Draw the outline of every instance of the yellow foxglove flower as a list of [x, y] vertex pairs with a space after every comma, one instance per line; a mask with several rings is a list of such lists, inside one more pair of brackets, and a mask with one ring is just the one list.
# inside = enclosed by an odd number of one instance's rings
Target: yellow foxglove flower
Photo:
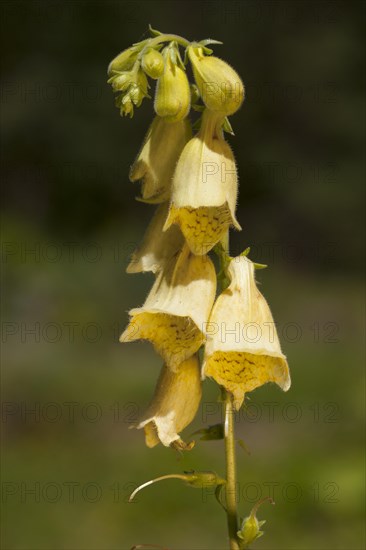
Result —
[[235, 211], [237, 196], [238, 181], [234, 156], [228, 143], [224, 140], [222, 128], [223, 115], [206, 110], [203, 114], [202, 124], [199, 133], [187, 143], [179, 159], [173, 178], [170, 212], [163, 230], [167, 230], [174, 223], [179, 225], [191, 250], [194, 254], [201, 255], [206, 253], [223, 237], [230, 225], [234, 225], [237, 229], [241, 228], [235, 216]]
[[165, 65], [162, 76], [158, 79], [157, 84], [154, 105], [155, 111], [157, 115], [164, 118], [169, 122], [176, 122], [182, 120], [188, 115], [190, 108], [190, 103], [191, 95], [189, 82], [185, 71], [171, 58], [175, 48], [167, 47], [163, 53]]
[[227, 116], [236, 112], [242, 104], [244, 97], [244, 86], [239, 76], [236, 72], [229, 64], [214, 56], [205, 56], [203, 50], [200, 46], [190, 46], [188, 49], [188, 54], [192, 65], [193, 73], [203, 101], [210, 110], [223, 112]]
[[198, 350], [205, 340], [204, 326], [206, 326], [215, 297], [216, 289], [216, 275], [212, 261], [206, 256], [194, 256], [185, 245], [182, 251], [165, 266], [158, 274], [155, 282], [143, 306], [130, 311], [131, 321], [119, 340], [124, 342], [142, 339], [149, 340], [171, 370], [176, 371], [182, 361], [186, 360]]
[[191, 126], [189, 120], [187, 119], [172, 123], [166, 122], [166, 120], [158, 116], [153, 121], [144, 140], [142, 147], [130, 171], [129, 177], [132, 182], [142, 180], [142, 190], [141, 194], [143, 199], [153, 202], [163, 202], [169, 199], [171, 191], [171, 183], [177, 161], [185, 145], [191, 136]]
[[214, 378], [216, 382], [233, 394], [237, 409], [241, 406], [246, 393], [268, 382], [275, 382], [286, 392], [290, 386], [290, 376], [286, 357], [282, 354], [276, 330], [271, 312], [265, 299], [258, 289], [255, 282], [255, 266], [246, 256], [240, 256], [231, 260], [228, 269], [228, 274], [231, 281], [229, 286], [218, 298], [213, 308], [207, 328], [207, 339], [203, 369], [203, 374]]
[[179, 365], [177, 372], [172, 372], [165, 364], [162, 368], [152, 400], [147, 410], [135, 427], [139, 429], [144, 428], [147, 447], [153, 447], [160, 442], [166, 446], [170, 446], [173, 442], [175, 447], [182, 449], [190, 448], [180, 438], [179, 433], [191, 423], [197, 412], [202, 394], [198, 356], [194, 355]]
[[184, 238], [181, 232], [177, 226], [173, 226], [167, 231], [163, 233], [162, 229], [168, 213], [169, 203], [166, 202], [159, 205], [147, 229], [141, 244], [133, 253], [129, 264], [126, 270], [129, 273], [134, 273], [151, 271], [155, 273], [161, 269], [178, 251], [182, 249], [184, 242]]

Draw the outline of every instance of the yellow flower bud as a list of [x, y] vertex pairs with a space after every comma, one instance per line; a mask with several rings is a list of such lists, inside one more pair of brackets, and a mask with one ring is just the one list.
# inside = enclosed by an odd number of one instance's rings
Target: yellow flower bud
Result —
[[133, 117], [134, 109], [134, 105], [131, 99], [129, 94], [125, 94], [127, 95], [121, 95], [117, 97], [115, 101], [116, 105], [120, 110], [120, 112], [121, 116], [126, 115], [130, 115], [130, 119], [131, 118]]
[[258, 509], [264, 502], [268, 501], [273, 504], [275, 503], [271, 497], [265, 497], [256, 503], [253, 507], [249, 516], [244, 518], [242, 522], [240, 530], [237, 533], [237, 535], [240, 540], [240, 549], [244, 550], [248, 549], [251, 544], [257, 539], [263, 536], [264, 532], [260, 530], [262, 526], [266, 523], [266, 520], [258, 521], [256, 514]]
[[145, 74], [140, 70], [137, 75], [136, 81], [132, 84], [128, 91], [132, 101], [138, 108], [141, 104], [143, 99], [147, 96], [148, 86], [148, 82]]
[[125, 115], [130, 114], [131, 118], [133, 115], [133, 109], [135, 104], [138, 108], [141, 104], [143, 99], [147, 96], [148, 90], [148, 83], [147, 78], [143, 71], [137, 65], [130, 71], [115, 74], [107, 81], [112, 85], [113, 91], [122, 91], [121, 95], [116, 98], [116, 106], [120, 108], [121, 115]]
[[171, 58], [170, 52], [171, 48], [167, 47], [164, 51], [164, 60], [165, 64], [162, 76], [158, 79], [157, 83], [154, 106], [156, 114], [170, 122], [175, 122], [183, 119], [188, 115], [190, 108], [190, 88], [188, 79], [184, 70], [177, 65]]
[[234, 225], [237, 229], [241, 228], [235, 217], [235, 212], [238, 182], [235, 161], [231, 148], [224, 139], [221, 127], [224, 116], [207, 110], [203, 114], [202, 124], [199, 133], [187, 143], [179, 159], [173, 179], [170, 212], [163, 230], [167, 229], [174, 223], [178, 224], [190, 248], [194, 254], [201, 255], [207, 253], [221, 238], [226, 232], [230, 225]]
[[133, 253], [129, 264], [126, 270], [129, 273], [145, 272], [150, 271], [155, 273], [171, 260], [176, 253], [181, 249], [184, 243], [184, 237], [177, 226], [173, 226], [167, 231], [163, 233], [162, 229], [167, 216], [169, 204], [163, 202], [157, 209], [148, 227], [141, 244]]
[[195, 80], [198, 86], [203, 101], [210, 110], [223, 112], [226, 116], [231, 115], [239, 109], [244, 99], [244, 86], [239, 76], [231, 66], [217, 57], [204, 55], [202, 47], [196, 46], [190, 46], [188, 49], [189, 58], [191, 62]]
[[117, 73], [108, 80], [108, 83], [112, 85], [112, 88], [114, 92], [123, 91], [127, 90], [127, 89], [131, 84], [133, 82], [130, 71], [127, 72]]
[[238, 538], [241, 540], [241, 547], [243, 550], [248, 548], [251, 543], [265, 534], [260, 530], [261, 526], [265, 523], [265, 520], [259, 521], [258, 520], [255, 515], [251, 515], [243, 519], [241, 529], [237, 533]]
[[254, 265], [246, 256], [239, 256], [231, 260], [228, 267], [228, 274], [231, 281], [229, 286], [217, 299], [212, 311], [207, 328], [207, 339], [203, 369], [203, 374], [214, 378], [217, 383], [233, 394], [236, 406], [240, 407], [244, 399], [245, 394], [268, 382], [276, 382], [285, 392], [289, 389], [291, 382], [286, 357], [282, 354], [273, 318], [267, 302], [256, 286]]
[[183, 120], [173, 123], [166, 122], [166, 120], [156, 116], [149, 129], [140, 152], [131, 168], [129, 177], [132, 182], [142, 180], [142, 198], [154, 202], [162, 202], [167, 200], [170, 196], [172, 179], [175, 167], [179, 157], [185, 145], [191, 136], [191, 127], [188, 119]]
[[151, 78], [155, 79], [159, 78], [162, 74], [164, 69], [164, 59], [161, 53], [155, 49], [150, 49], [143, 55], [142, 62], [142, 67], [145, 73]]
[[198, 350], [205, 340], [204, 326], [206, 326], [215, 297], [216, 289], [216, 277], [214, 265], [207, 256], [193, 256], [186, 245], [181, 252], [159, 271], [154, 284], [142, 308], [132, 309], [129, 313], [131, 318], [128, 326], [121, 336], [120, 341], [125, 342], [141, 339], [149, 340], [171, 370], [176, 371], [182, 361], [186, 360]]
[[202, 394], [198, 356], [194, 355], [180, 364], [177, 372], [173, 372], [164, 364], [151, 403], [136, 426], [132, 426], [138, 429], [144, 428], [147, 447], [153, 447], [160, 442], [165, 446], [169, 446], [173, 443], [182, 449], [187, 447], [178, 434], [191, 423], [197, 412]]
[[138, 53], [142, 50], [143, 46], [147, 44], [148, 40], [145, 40], [124, 50], [117, 55], [110, 63], [108, 67], [108, 75], [112, 75], [114, 71], [126, 71], [132, 68], [133, 65], [136, 60]]

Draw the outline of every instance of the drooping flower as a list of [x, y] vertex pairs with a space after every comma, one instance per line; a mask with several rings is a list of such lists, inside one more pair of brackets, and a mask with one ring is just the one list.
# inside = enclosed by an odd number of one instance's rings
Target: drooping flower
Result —
[[163, 366], [156, 386], [153, 398], [148, 408], [139, 421], [134, 427], [138, 429], [144, 428], [147, 447], [153, 447], [160, 442], [166, 446], [173, 445], [180, 449], [189, 449], [191, 445], [186, 445], [178, 434], [191, 423], [197, 412], [202, 394], [199, 361], [196, 354], [180, 364], [176, 372], [172, 372], [166, 365]]
[[246, 256], [240, 256], [231, 260], [228, 267], [228, 274], [231, 282], [228, 288], [218, 297], [212, 311], [207, 329], [207, 339], [203, 369], [203, 374], [212, 378], [227, 390], [233, 394], [236, 407], [240, 407], [244, 399], [245, 394], [268, 382], [275, 382], [286, 392], [290, 386], [290, 376], [286, 358], [281, 351], [280, 345], [272, 315], [267, 302], [256, 286], [254, 265]]
[[191, 126], [188, 119], [181, 120], [177, 122], [168, 122], [164, 119], [158, 116], [154, 118], [145, 138], [141, 149], [131, 168], [129, 176], [131, 182], [142, 180], [142, 188], [141, 195], [143, 199], [152, 202], [163, 202], [169, 199], [171, 191], [171, 187], [172, 179], [177, 161], [185, 145], [191, 136]]
[[200, 132], [186, 144], [180, 157], [173, 178], [170, 210], [164, 229], [165, 230], [175, 223], [179, 225], [192, 252], [197, 255], [205, 254], [223, 237], [230, 225], [234, 225], [237, 229], [241, 228], [235, 216], [235, 211], [238, 187], [238, 181], [235, 160], [230, 147], [223, 137], [222, 125], [224, 117], [220, 114], [204, 110]]
[[169, 203], [166, 202], [159, 205], [148, 227], [141, 243], [131, 256], [131, 260], [126, 270], [129, 273], [147, 272], [150, 271], [156, 273], [161, 269], [182, 249], [184, 242], [184, 238], [181, 232], [177, 226], [173, 226], [167, 231], [163, 232], [162, 229], [168, 213]]
[[182, 251], [159, 271], [154, 284], [142, 308], [132, 309], [129, 313], [131, 318], [128, 326], [122, 335], [119, 341], [124, 342], [142, 339], [150, 341], [172, 371], [176, 371], [181, 363], [195, 353], [205, 341], [204, 327], [207, 323], [215, 297], [216, 289], [216, 278], [214, 265], [207, 256], [194, 256], [185, 245]]
[[214, 56], [206, 56], [203, 48], [197, 44], [188, 47], [188, 55], [190, 59], [195, 79], [203, 101], [209, 110], [223, 112], [226, 116], [231, 115], [237, 111], [243, 102], [244, 96], [244, 86], [239, 76], [233, 68], [226, 62]]
[[164, 49], [163, 53], [164, 61], [164, 71], [157, 81], [156, 93], [155, 94], [154, 108], [157, 115], [165, 119], [169, 122], [176, 122], [182, 120], [188, 115], [190, 108], [190, 103], [191, 95], [189, 82], [185, 71], [180, 59], [178, 50], [173, 44]]

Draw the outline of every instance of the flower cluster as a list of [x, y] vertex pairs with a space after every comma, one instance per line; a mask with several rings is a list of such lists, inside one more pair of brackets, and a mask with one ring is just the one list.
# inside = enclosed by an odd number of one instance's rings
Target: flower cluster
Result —
[[[155, 115], [139, 153], [131, 168], [130, 181], [142, 183], [139, 200], [158, 205], [141, 244], [133, 253], [127, 272], [134, 273], [151, 271], [155, 276], [155, 281], [143, 305], [130, 311], [130, 322], [121, 337], [122, 343], [140, 339], [149, 341], [164, 362], [152, 402], [135, 427], [144, 429], [148, 447], [158, 444], [189, 450], [193, 445], [184, 443], [179, 434], [192, 420], [198, 409], [201, 397], [201, 380], [209, 376], [230, 393], [237, 408], [242, 404], [246, 393], [268, 382], [276, 382], [284, 391], [290, 387], [290, 379], [287, 361], [281, 350], [270, 310], [255, 281], [255, 264], [244, 254], [232, 259], [223, 250], [230, 227], [241, 229], [235, 215], [238, 187], [238, 179], [234, 155], [223, 134], [232, 127], [227, 118], [239, 109], [244, 99], [244, 86], [239, 76], [227, 63], [214, 56], [207, 46], [212, 40], [183, 44], [172, 37], [153, 31], [153, 37], [134, 45], [117, 56], [111, 63], [108, 70], [113, 90], [119, 93], [117, 104], [123, 115], [133, 115], [133, 111], [148, 94], [148, 78], [157, 80], [154, 103]], [[209, 252], [219, 250], [225, 272], [218, 277]], [[231, 339], [223, 336], [222, 327], [231, 327], [238, 323], [240, 338]], [[196, 131], [192, 138], [192, 127], [188, 117], [191, 108], [202, 113], [195, 125]], [[195, 82], [190, 84], [185, 69], [190, 61]], [[254, 338], [241, 329], [253, 325], [258, 333]], [[178, 47], [183, 45], [186, 49], [183, 62]], [[222, 284], [216, 297], [218, 278]], [[204, 347], [202, 365], [199, 352]]]

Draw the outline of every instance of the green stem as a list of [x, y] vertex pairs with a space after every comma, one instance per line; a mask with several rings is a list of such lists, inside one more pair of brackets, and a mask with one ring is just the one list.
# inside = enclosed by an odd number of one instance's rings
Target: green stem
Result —
[[154, 46], [160, 43], [160, 42], [171, 41], [175, 41], [179, 44], [184, 47], [187, 47], [190, 43], [188, 40], [178, 35], [172, 34], [163, 34], [153, 38], [150, 43], [150, 46]]
[[151, 38], [141, 51], [138, 57], [141, 58], [146, 50], [149, 48], [157, 46], [160, 43], [170, 41], [168, 42], [174, 41], [176, 42], [183, 47], [187, 47], [190, 43], [189, 41], [178, 35], [172, 34], [163, 34], [152, 38]]
[[237, 507], [237, 494], [236, 471], [235, 437], [234, 434], [234, 409], [232, 396], [229, 392], [225, 392], [225, 429], [224, 433], [225, 439], [226, 469], [226, 501], [227, 521], [230, 546], [230, 550], [239, 550], [239, 545], [237, 535], [238, 528]]
[[[220, 241], [224, 250], [228, 256], [229, 254], [229, 231], [227, 231], [223, 236]], [[221, 266], [224, 267], [226, 266]]]
[[[227, 522], [230, 545], [230, 550], [239, 550], [240, 548], [237, 535], [238, 527], [237, 500], [236, 460], [235, 445], [234, 422], [234, 412], [233, 397], [231, 393], [225, 391], [225, 412], [224, 435], [225, 445], [226, 467], [226, 504]], [[225, 271], [227, 267], [227, 262], [225, 255], [229, 256], [229, 231], [221, 238], [221, 243], [224, 253], [219, 253], [221, 278], [221, 291], [225, 290], [228, 284]]]

